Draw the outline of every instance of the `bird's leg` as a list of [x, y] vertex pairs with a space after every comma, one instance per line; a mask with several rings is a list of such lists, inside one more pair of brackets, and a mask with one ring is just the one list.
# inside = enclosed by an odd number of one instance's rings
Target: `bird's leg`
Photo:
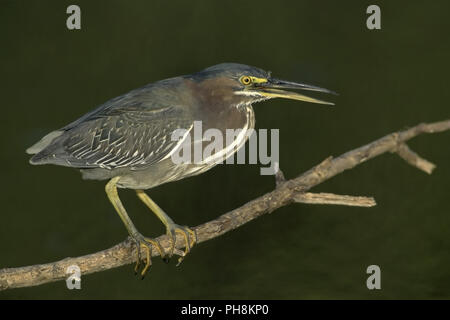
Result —
[[140, 234], [134, 225], [127, 213], [118, 195], [117, 187], [117, 183], [120, 177], [113, 177], [106, 185], [105, 190], [109, 199], [113, 205], [120, 217], [128, 231], [132, 239], [136, 242], [137, 250], [137, 262], [135, 268], [135, 272], [137, 273], [140, 263], [141, 258], [140, 253], [140, 249], [142, 245], [146, 250], [146, 263], [141, 273], [141, 276], [144, 277], [147, 271], [151, 264], [151, 249], [153, 245], [159, 252], [162, 257], [164, 257], [164, 252], [162, 248], [158, 242], [154, 240], [147, 238]]
[[[144, 203], [148, 207], [152, 210], [155, 214], [163, 223], [166, 227], [167, 233], [171, 241], [171, 247], [169, 253], [169, 258], [173, 255], [176, 239], [176, 232], [182, 234], [185, 240], [185, 248], [184, 255], [178, 259], [178, 266], [190, 250], [192, 246], [197, 242], [196, 233], [188, 227], [184, 226], [177, 225], [146, 193], [142, 190], [136, 190], [137, 195]], [[191, 244], [190, 238], [191, 234], [193, 239]]]

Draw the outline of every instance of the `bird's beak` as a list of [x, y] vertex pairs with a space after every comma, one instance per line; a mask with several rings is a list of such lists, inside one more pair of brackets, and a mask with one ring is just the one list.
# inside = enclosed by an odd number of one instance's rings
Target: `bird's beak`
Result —
[[266, 97], [271, 98], [283, 98], [321, 104], [334, 105], [334, 103], [320, 100], [310, 97], [294, 92], [283, 90], [284, 89], [296, 89], [312, 91], [327, 93], [336, 95], [336, 93], [327, 89], [322, 88], [306, 84], [298, 83], [276, 79], [271, 78], [264, 82], [258, 83], [253, 86], [251, 90], [256, 92]]

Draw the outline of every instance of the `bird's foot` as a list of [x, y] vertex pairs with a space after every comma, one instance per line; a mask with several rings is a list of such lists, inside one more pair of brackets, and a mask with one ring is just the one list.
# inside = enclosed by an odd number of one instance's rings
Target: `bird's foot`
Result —
[[[182, 226], [172, 223], [167, 228], [167, 233], [170, 239], [171, 243], [170, 252], [169, 250], [168, 257], [170, 258], [172, 257], [175, 249], [176, 239], [176, 232], [180, 233], [184, 238], [185, 242], [185, 249], [183, 253], [182, 251], [180, 257], [178, 260], [177, 266], [181, 264], [185, 257], [190, 251], [191, 249], [197, 241], [197, 237], [195, 231], [186, 226]], [[192, 241], [190, 240], [192, 235]], [[166, 258], [165, 261], [169, 261]]]
[[144, 278], [151, 265], [152, 248], [156, 248], [162, 258], [165, 259], [165, 255], [164, 251], [159, 242], [153, 239], [145, 237], [139, 233], [131, 237], [136, 244], [137, 256], [137, 261], [134, 270], [136, 275], [138, 273], [141, 266], [141, 247], [144, 247], [146, 254], [144, 267], [140, 273], [142, 280]]

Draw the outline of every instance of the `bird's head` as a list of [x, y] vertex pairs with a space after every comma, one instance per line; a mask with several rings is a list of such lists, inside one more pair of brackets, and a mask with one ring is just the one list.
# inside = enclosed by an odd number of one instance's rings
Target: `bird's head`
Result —
[[246, 65], [234, 63], [223, 63], [205, 69], [193, 75], [192, 76], [209, 88], [209, 92], [220, 92], [222, 96], [225, 96], [231, 100], [235, 101], [239, 104], [251, 104], [259, 101], [276, 98], [283, 98], [321, 104], [334, 105], [333, 103], [320, 100], [295, 92], [286, 90], [304, 90], [335, 94], [333, 91], [311, 85], [287, 81], [273, 78], [270, 73], [258, 68]]

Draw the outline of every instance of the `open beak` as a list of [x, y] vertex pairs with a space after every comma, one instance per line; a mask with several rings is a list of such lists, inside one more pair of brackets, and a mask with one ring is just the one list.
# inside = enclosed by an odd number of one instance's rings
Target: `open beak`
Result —
[[254, 86], [251, 90], [255, 91], [264, 96], [270, 98], [283, 98], [321, 104], [334, 105], [334, 103], [320, 100], [300, 94], [300, 93], [283, 90], [284, 89], [295, 89], [313, 91], [320, 92], [337, 95], [336, 93], [327, 89], [305, 84], [292, 82], [276, 79], [270, 78], [267, 82], [259, 83]]

